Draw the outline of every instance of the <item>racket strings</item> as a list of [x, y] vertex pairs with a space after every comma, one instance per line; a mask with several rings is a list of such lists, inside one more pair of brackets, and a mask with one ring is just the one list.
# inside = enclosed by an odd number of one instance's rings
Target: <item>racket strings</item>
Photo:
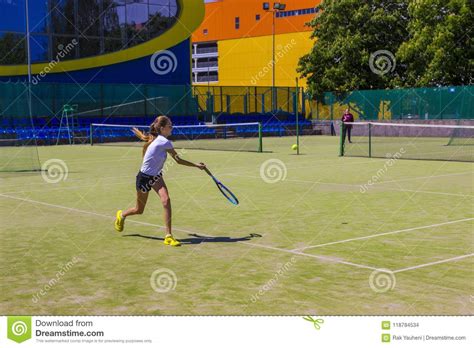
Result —
[[238, 206], [239, 202], [235, 195], [221, 183], [217, 183], [217, 186], [223, 195], [232, 203]]

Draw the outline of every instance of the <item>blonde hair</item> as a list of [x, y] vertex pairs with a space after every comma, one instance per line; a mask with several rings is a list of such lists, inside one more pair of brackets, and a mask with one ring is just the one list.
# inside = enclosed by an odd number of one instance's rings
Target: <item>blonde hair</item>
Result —
[[144, 156], [149, 145], [155, 140], [157, 136], [161, 134], [161, 128], [171, 123], [171, 120], [166, 116], [158, 116], [153, 122], [150, 126], [150, 129], [148, 135], [136, 128], [132, 129], [133, 133], [141, 140], [145, 142], [142, 155]]

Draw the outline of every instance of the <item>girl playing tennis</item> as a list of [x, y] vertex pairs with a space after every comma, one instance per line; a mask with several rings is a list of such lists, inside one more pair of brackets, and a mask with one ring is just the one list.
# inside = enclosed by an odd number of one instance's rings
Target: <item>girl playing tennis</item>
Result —
[[135, 128], [133, 130], [134, 134], [141, 140], [146, 142], [143, 148], [143, 162], [140, 170], [136, 178], [137, 201], [135, 208], [130, 208], [124, 211], [120, 210], [116, 213], [115, 228], [119, 233], [123, 231], [126, 217], [143, 213], [147, 202], [149, 191], [154, 190], [159, 196], [163, 205], [164, 211], [164, 219], [167, 233], [164, 240], [164, 245], [179, 246], [182, 244], [173, 237], [171, 229], [171, 217], [172, 215], [170, 199], [167, 187], [164, 181], [162, 170], [167, 157], [168, 152], [178, 164], [198, 168], [202, 170], [206, 168], [205, 164], [201, 163], [195, 164], [180, 158], [174, 149], [172, 143], [167, 138], [172, 134], [172, 124], [170, 119], [165, 116], [158, 116], [150, 126], [149, 134], [145, 134]]

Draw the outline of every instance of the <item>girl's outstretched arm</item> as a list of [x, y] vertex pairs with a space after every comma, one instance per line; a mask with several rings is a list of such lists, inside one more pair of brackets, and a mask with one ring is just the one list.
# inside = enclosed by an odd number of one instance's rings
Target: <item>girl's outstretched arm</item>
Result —
[[176, 149], [169, 149], [167, 151], [178, 164], [191, 167], [196, 167], [202, 170], [204, 170], [206, 167], [204, 163], [198, 163], [196, 164], [192, 162], [185, 160], [179, 157], [179, 154], [174, 150]]

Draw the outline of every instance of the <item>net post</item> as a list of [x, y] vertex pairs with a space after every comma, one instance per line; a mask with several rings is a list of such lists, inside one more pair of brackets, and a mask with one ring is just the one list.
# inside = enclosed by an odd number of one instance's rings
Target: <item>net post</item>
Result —
[[94, 124], [90, 123], [90, 145], [93, 146], [93, 133], [92, 135], [93, 129], [93, 125]]
[[342, 157], [344, 156], [344, 122], [341, 122], [340, 127], [340, 145], [339, 156]]
[[263, 144], [262, 129], [262, 125], [259, 121], [258, 125], [258, 129], [259, 145], [258, 152], [263, 152]]
[[297, 154], [298, 155], [300, 154], [299, 147], [299, 87], [298, 78], [296, 78], [296, 113], [295, 111], [296, 117], [296, 128]]
[[368, 130], [369, 146], [369, 158], [373, 157], [372, 156], [372, 144], [371, 131], [371, 127], [372, 125], [369, 121], [368, 126]]

